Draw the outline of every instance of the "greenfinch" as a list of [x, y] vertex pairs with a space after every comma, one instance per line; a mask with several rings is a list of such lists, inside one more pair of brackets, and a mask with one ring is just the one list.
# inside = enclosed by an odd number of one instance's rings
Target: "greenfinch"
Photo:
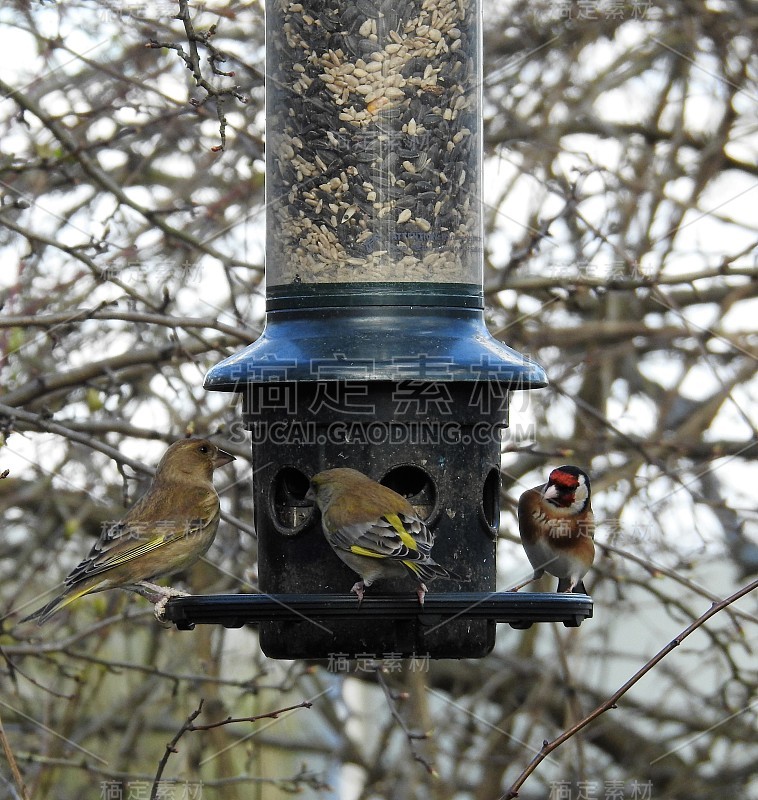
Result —
[[362, 577], [350, 590], [358, 596], [359, 607], [363, 600], [365, 589], [381, 578], [395, 577], [410, 574], [418, 583], [417, 594], [421, 606], [428, 590], [424, 582], [439, 577], [456, 577], [432, 559], [430, 554], [434, 541], [434, 535], [406, 498], [355, 470], [348, 468], [335, 468], [318, 473], [312, 478], [306, 498], [314, 502], [320, 510], [322, 527], [326, 540], [341, 560]]
[[176, 442], [169, 447], [159, 463], [149, 489], [121, 520], [106, 528], [87, 556], [66, 578], [64, 591], [21, 622], [36, 619], [40, 626], [59, 610], [86, 594], [114, 588], [122, 588], [138, 592], [156, 604], [156, 616], [160, 618], [168, 598], [182, 593], [172, 589], [155, 585], [149, 581], [187, 569], [207, 551], [215, 538], [220, 516], [220, 502], [212, 481], [213, 470], [229, 463], [235, 458], [205, 439], [187, 439]]

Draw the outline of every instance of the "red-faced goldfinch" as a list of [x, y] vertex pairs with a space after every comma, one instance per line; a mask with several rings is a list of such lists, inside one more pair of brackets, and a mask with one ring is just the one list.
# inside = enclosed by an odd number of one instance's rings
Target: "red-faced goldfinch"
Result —
[[521, 495], [518, 506], [519, 529], [522, 543], [534, 571], [533, 577], [512, 589], [516, 591], [547, 572], [559, 578], [557, 591], [587, 593], [582, 580], [592, 565], [594, 558], [594, 520], [591, 504], [590, 480], [587, 474], [577, 467], [566, 465], [552, 470], [546, 484], [528, 490]]

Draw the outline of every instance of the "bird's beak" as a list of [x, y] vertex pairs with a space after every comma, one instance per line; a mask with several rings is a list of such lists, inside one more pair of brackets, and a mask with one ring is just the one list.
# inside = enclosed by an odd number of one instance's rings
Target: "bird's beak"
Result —
[[311, 485], [308, 490], [304, 497], [304, 500], [309, 502], [312, 504], [316, 504], [316, 495], [314, 487]]
[[543, 494], [543, 498], [546, 500], [550, 500], [558, 497], [558, 490], [554, 484], [548, 484]]
[[215, 469], [225, 465], [237, 459], [228, 452], [218, 449], [217, 454], [213, 461], [213, 468]]

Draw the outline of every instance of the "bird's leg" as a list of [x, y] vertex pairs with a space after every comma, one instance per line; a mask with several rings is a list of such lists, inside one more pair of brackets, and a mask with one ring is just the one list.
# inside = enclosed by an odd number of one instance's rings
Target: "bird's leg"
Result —
[[424, 604], [424, 599], [425, 595], [428, 590], [425, 584], [422, 581], [417, 588], [417, 594], [419, 603], [423, 608]]
[[516, 592], [536, 580], [542, 577], [543, 572], [539, 572], [539, 574], [535, 571], [531, 577], [526, 580], [507, 590], [507, 591], [512, 592]]
[[162, 623], [166, 621], [164, 616], [165, 612], [165, 607], [169, 599], [169, 596], [165, 595], [158, 600], [154, 605], [154, 615], [157, 621]]
[[190, 596], [187, 592], [170, 587], [163, 587], [147, 581], [141, 581], [124, 587], [123, 588], [139, 594], [155, 605], [154, 612], [156, 619], [160, 622], [164, 622], [165, 607], [169, 599], [173, 597]]
[[507, 590], [507, 591], [512, 592], [517, 592], [525, 586], [531, 583], [535, 580], [533, 576], [530, 578]]
[[155, 603], [154, 608], [154, 615], [157, 621], [161, 623], [165, 623], [165, 608], [167, 603], [170, 598], [170, 595], [164, 595]]
[[351, 589], [351, 592], [356, 594], [358, 598], [358, 609], [361, 606], [364, 596], [365, 583], [362, 580], [355, 583]]
[[183, 597], [190, 596], [189, 593], [169, 587], [158, 587], [163, 589], [162, 596], [155, 602], [154, 615], [159, 622], [165, 622], [165, 616], [164, 618], [166, 604], [172, 597]]
[[121, 587], [128, 591], [132, 591], [147, 599], [150, 603], [155, 603], [165, 595], [165, 588], [146, 581], [140, 581], [140, 582]]

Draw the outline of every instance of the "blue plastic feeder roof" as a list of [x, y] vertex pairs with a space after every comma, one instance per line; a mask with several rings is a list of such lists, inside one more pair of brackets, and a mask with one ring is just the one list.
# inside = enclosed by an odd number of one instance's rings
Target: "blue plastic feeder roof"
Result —
[[275, 381], [382, 380], [491, 381], [509, 385], [513, 390], [542, 387], [548, 382], [543, 367], [494, 338], [485, 327], [482, 298], [469, 287], [433, 285], [405, 287], [405, 292], [396, 284], [358, 284], [347, 287], [314, 285], [310, 295], [277, 294], [270, 300], [264, 331], [257, 341], [212, 368], [205, 377], [205, 389], [221, 391], [242, 391], [245, 384]]

